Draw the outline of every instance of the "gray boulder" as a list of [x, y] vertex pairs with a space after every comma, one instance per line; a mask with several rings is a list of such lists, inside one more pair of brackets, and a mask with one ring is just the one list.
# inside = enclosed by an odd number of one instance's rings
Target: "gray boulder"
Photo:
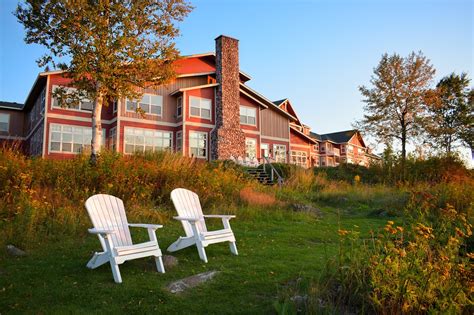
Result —
[[182, 279], [176, 281], [171, 283], [167, 287], [168, 291], [174, 294], [178, 294], [183, 292], [188, 289], [193, 288], [202, 284], [214, 278], [219, 272], [217, 271], [210, 271], [198, 274]]

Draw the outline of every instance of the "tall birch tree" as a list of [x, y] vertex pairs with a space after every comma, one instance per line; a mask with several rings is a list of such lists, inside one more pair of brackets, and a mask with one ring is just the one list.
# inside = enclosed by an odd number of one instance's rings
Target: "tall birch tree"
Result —
[[356, 123], [357, 128], [361, 129], [374, 136], [382, 142], [400, 141], [402, 150], [401, 155], [403, 164], [406, 159], [406, 149], [407, 143], [417, 137], [422, 131], [425, 114], [424, 103], [426, 94], [435, 71], [430, 62], [421, 52], [417, 53], [412, 52], [406, 58], [396, 54], [390, 55], [384, 54], [378, 65], [374, 70], [370, 82], [372, 87], [361, 86], [359, 89], [363, 97], [365, 113], [363, 119]]
[[40, 67], [52, 65], [54, 68], [64, 70], [64, 75], [72, 80], [70, 85], [77, 91], [66, 93], [66, 89], [58, 89], [55, 94], [62, 106], [70, 106], [84, 98], [93, 100], [92, 121], [91, 162], [95, 162], [100, 149], [101, 133], [101, 112], [103, 107], [118, 99], [127, 98], [136, 99], [140, 97], [144, 88], [165, 83], [174, 76], [173, 62], [179, 55], [173, 40], [180, 34], [176, 23], [184, 19], [192, 8], [185, 0], [27, 0], [21, 2], [14, 13], [20, 23], [24, 25], [26, 32], [25, 40], [27, 44], [35, 43], [45, 46], [48, 52], [37, 61]]

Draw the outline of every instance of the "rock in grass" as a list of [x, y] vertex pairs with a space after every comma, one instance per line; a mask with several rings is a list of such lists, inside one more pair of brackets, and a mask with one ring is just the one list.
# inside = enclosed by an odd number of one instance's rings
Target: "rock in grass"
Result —
[[311, 205], [305, 204], [291, 204], [293, 211], [297, 212], [301, 212], [308, 213], [312, 214], [318, 217], [322, 217], [323, 215], [321, 210]]
[[24, 256], [26, 255], [26, 252], [18, 248], [11, 244], [6, 246], [7, 250], [7, 252], [9, 255], [17, 257]]
[[165, 270], [170, 269], [178, 265], [178, 260], [175, 256], [169, 255], [163, 255], [162, 258], [165, 269]]
[[198, 274], [182, 279], [176, 281], [171, 283], [167, 287], [168, 291], [174, 294], [180, 293], [188, 289], [193, 288], [202, 284], [210, 280], [216, 276], [220, 272], [216, 271], [210, 271]]

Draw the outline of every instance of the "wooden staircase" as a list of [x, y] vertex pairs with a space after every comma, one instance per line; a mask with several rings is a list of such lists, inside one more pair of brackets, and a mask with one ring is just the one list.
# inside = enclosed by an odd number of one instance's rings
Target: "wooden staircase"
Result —
[[271, 177], [262, 169], [254, 168], [249, 168], [248, 170], [247, 168], [247, 173], [264, 185], [272, 185], [276, 184], [272, 181]]

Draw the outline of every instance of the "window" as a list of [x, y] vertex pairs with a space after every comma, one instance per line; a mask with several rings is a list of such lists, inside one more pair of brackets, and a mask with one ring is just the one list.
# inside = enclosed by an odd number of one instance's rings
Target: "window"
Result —
[[161, 116], [162, 114], [162, 106], [163, 98], [161, 95], [143, 94], [141, 101], [126, 99], [126, 111], [131, 112], [136, 112], [138, 108], [142, 110], [145, 114]]
[[[81, 100], [76, 104], [72, 104], [73, 100], [68, 98], [64, 99], [64, 100], [66, 104], [62, 104], [64, 107], [61, 106], [58, 101], [56, 97], [53, 97], [53, 107], [60, 108], [77, 110], [84, 111], [92, 111], [93, 107], [93, 101], [86, 98], [81, 98]], [[66, 95], [71, 94], [77, 91], [77, 89], [76, 88], [68, 87], [61, 87], [66, 90], [65, 91]], [[57, 89], [61, 88], [58, 86], [53, 86], [53, 94]]]
[[29, 149], [29, 154], [32, 156], [38, 156], [42, 154], [43, 140], [43, 122], [41, 125], [30, 138]]
[[118, 102], [119, 101], [115, 100], [113, 102], [113, 113], [116, 113], [118, 109]]
[[248, 138], [246, 138], [245, 141], [246, 149], [245, 154], [246, 152], [246, 157], [252, 159], [256, 157], [256, 139]]
[[269, 145], [266, 143], [261, 143], [260, 150], [261, 148], [261, 152], [263, 156], [264, 157], [269, 157]]
[[200, 98], [191, 96], [189, 99], [190, 99], [190, 116], [193, 117], [198, 117], [207, 119], [211, 119], [211, 104], [213, 102], [209, 99]]
[[307, 167], [307, 152], [301, 151], [293, 151], [292, 149], [291, 154], [291, 163], [302, 167]]
[[191, 131], [189, 135], [189, 152], [190, 156], [191, 156], [199, 158], [207, 158], [207, 133], [203, 132], [195, 132]]
[[114, 127], [110, 129], [109, 134], [109, 149], [112, 151], [116, 151], [116, 139], [117, 141], [116, 134], [116, 127]]
[[319, 149], [319, 145], [317, 142], [314, 146], [314, 151], [317, 151], [318, 153]]
[[178, 131], [176, 134], [176, 152], [180, 152], [181, 154], [182, 150], [182, 131]]
[[10, 118], [10, 114], [0, 114], [0, 132], [9, 132], [9, 126]]
[[[50, 152], [74, 153], [78, 153], [82, 151], [86, 148], [90, 148], [91, 144], [92, 136], [92, 131], [91, 127], [86, 127], [66, 125], [55, 124], [51, 124], [50, 128], [50, 143], [49, 148]], [[105, 140], [105, 129], [103, 129], [101, 143], [104, 144]]]
[[284, 145], [280, 145], [274, 144], [273, 146], [274, 156], [274, 160], [278, 163], [286, 163], [286, 146]]
[[345, 153], [346, 146], [345, 145], [341, 145], [341, 153]]
[[172, 132], [164, 131], [152, 130], [139, 128], [135, 128], [125, 127], [125, 154], [131, 154], [135, 152], [154, 152], [164, 150], [172, 150]]
[[240, 106], [240, 122], [241, 124], [250, 125], [256, 125], [256, 110], [257, 109], [248, 107], [242, 106]]
[[178, 97], [177, 100], [177, 105], [176, 116], [177, 118], [182, 117], [182, 97]]

